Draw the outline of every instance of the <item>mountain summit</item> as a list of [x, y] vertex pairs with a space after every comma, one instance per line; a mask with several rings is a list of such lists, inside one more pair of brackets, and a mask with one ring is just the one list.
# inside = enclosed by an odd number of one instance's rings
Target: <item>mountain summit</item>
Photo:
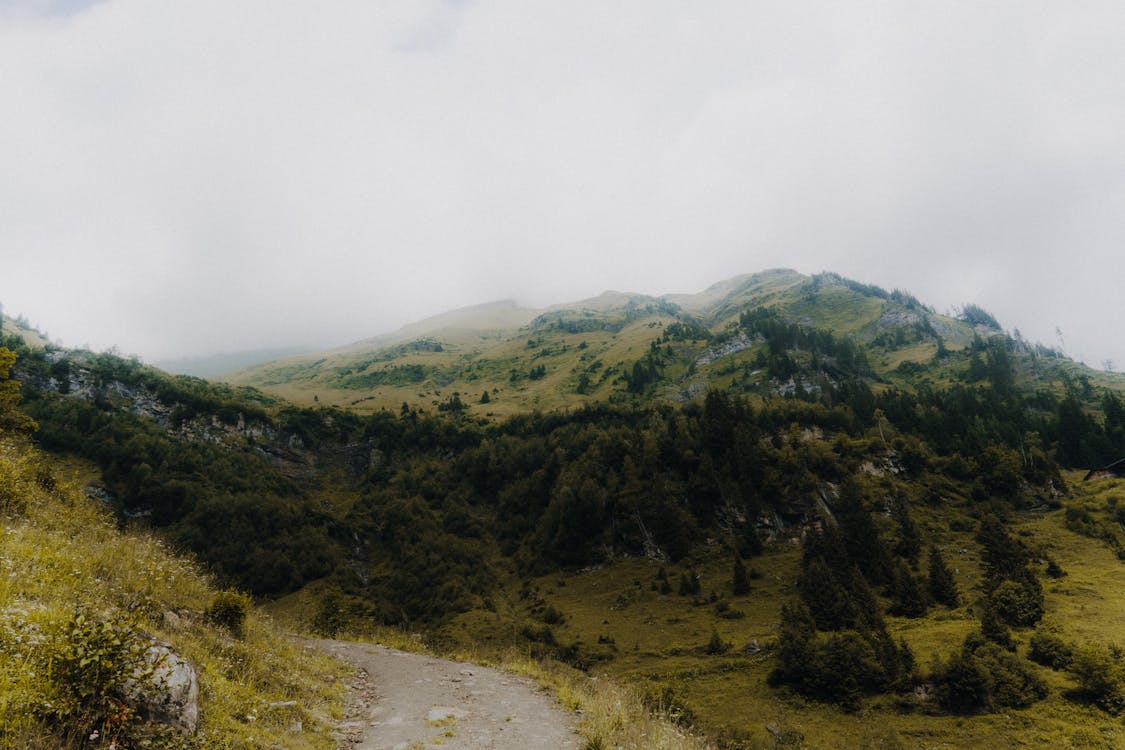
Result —
[[[653, 399], [670, 403], [685, 401], [715, 386], [767, 397], [811, 389], [854, 376], [906, 388], [919, 380], [948, 381], [959, 367], [968, 367], [973, 345], [1002, 333], [994, 318], [971, 303], [956, 317], [937, 313], [907, 292], [886, 290], [829, 273], [808, 276], [789, 269], [774, 269], [721, 281], [696, 294], [653, 296], [609, 291], [591, 299], [536, 310], [505, 300], [449, 312], [337, 349], [272, 361], [227, 375], [228, 382], [255, 387], [299, 403], [334, 405], [364, 412], [409, 407], [451, 407], [480, 416], [501, 417], [526, 411]], [[1016, 340], [1014, 350], [1020, 376], [1037, 381], [1086, 370], [1047, 348]], [[766, 342], [778, 326], [791, 327], [784, 344]]]

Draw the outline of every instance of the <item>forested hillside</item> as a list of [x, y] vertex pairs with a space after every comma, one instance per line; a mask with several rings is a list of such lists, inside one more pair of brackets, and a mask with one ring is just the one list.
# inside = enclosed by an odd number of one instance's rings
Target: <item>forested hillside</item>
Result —
[[[155, 527], [230, 583], [268, 599], [326, 634], [381, 623], [425, 631], [434, 643], [514, 644], [586, 669], [607, 670], [652, 684], [655, 701], [674, 704], [733, 747], [750, 746], [760, 729], [721, 718], [725, 704], [757, 717], [767, 701], [807, 699], [829, 711], [901, 711], [913, 732], [930, 717], [1025, 709], [1029, 736], [1058, 729], [1034, 711], [1082, 710], [1081, 723], [1120, 707], [1123, 666], [1114, 652], [1085, 650], [1076, 637], [1119, 611], [1116, 600], [1087, 611], [1079, 628], [1063, 594], [1068, 566], [1054, 558], [1079, 547], [1111, 567], [1096, 569], [1113, 580], [1123, 537], [1114, 479], [1100, 495], [1081, 486], [1080, 472], [1125, 457], [1125, 414], [1116, 377], [1087, 370], [1056, 352], [1003, 332], [985, 310], [968, 304], [958, 319], [937, 315], [911, 296], [839, 279], [777, 272], [728, 282], [692, 299], [615, 299], [579, 317], [565, 309], [544, 313], [500, 342], [519, 349], [500, 365], [483, 353], [458, 364], [463, 391], [441, 385], [425, 408], [415, 399], [362, 414], [336, 407], [299, 407], [255, 390], [165, 374], [134, 361], [4, 339], [20, 355], [16, 369], [43, 448], [96, 464], [105, 498], [124, 524]], [[434, 336], [396, 345], [383, 359], [330, 378], [358, 378], [370, 390], [416, 366], [430, 379], [457, 344]], [[694, 668], [705, 686], [691, 696], [663, 690]], [[1075, 537], [1054, 552], [1048, 526]], [[536, 398], [559, 408], [527, 409]], [[743, 697], [719, 688], [733, 679]], [[309, 376], [319, 388], [328, 369]], [[937, 723], [955, 740], [952, 722]]]
[[168, 750], [280, 746], [312, 749], [333, 747], [329, 731], [342, 699], [334, 682], [338, 666], [299, 647], [253, 609], [244, 594], [216, 588], [213, 581], [148, 530], [121, 531], [110, 509], [91, 496], [88, 480], [97, 475], [85, 462], [52, 457], [30, 443], [38, 425], [19, 410], [19, 384], [8, 377], [15, 355], [0, 346], [0, 747], [13, 749], [160, 748]]

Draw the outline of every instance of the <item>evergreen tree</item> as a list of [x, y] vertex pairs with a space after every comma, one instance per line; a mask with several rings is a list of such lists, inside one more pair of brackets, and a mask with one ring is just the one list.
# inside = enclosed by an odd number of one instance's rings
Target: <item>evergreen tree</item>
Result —
[[803, 601], [819, 630], [830, 631], [839, 630], [853, 624], [856, 619], [856, 611], [847, 592], [822, 558], [817, 557], [810, 560], [798, 578], [797, 587]]
[[723, 641], [720, 635], [715, 627], [713, 627], [710, 639], [705, 649], [706, 653], [712, 655], [720, 655], [727, 652], [732, 645]]
[[932, 676], [938, 701], [944, 709], [957, 713], [972, 713], [989, 707], [992, 681], [989, 675], [971, 653], [955, 652], [947, 662], [939, 665]]
[[921, 550], [921, 538], [919, 530], [913, 521], [909, 512], [909, 508], [905, 501], [900, 501], [895, 508], [895, 518], [899, 526], [899, 540], [895, 548], [896, 554], [907, 559], [913, 567], [917, 567]]
[[947, 566], [943, 557], [937, 547], [933, 546], [930, 551], [929, 562], [929, 593], [933, 600], [950, 608], [959, 606], [959, 596], [955, 580], [952, 572]]
[[791, 601], [782, 606], [777, 651], [777, 666], [769, 678], [773, 684], [783, 683], [793, 684], [802, 681], [806, 672], [814, 667], [814, 650], [816, 638], [816, 626], [809, 608], [802, 601]]
[[736, 550], [734, 558], [732, 585], [733, 594], [737, 596], [743, 596], [750, 593], [750, 587], [749, 580], [745, 566], [742, 560]]
[[980, 614], [981, 634], [985, 639], [1009, 650], [1014, 650], [1014, 645], [1009, 628], [991, 602], [986, 601]]
[[863, 489], [856, 479], [849, 477], [842, 484], [835, 514], [839, 524], [840, 535], [849, 558], [857, 565], [870, 583], [877, 585], [888, 583], [891, 577], [890, 555], [886, 546], [879, 534], [870, 513], [865, 507]]
[[682, 596], [699, 595], [701, 592], [701, 583], [697, 574], [694, 569], [690, 569], [686, 572], [681, 572], [679, 580], [679, 594]]
[[927, 609], [926, 597], [916, 577], [906, 562], [899, 560], [896, 565], [892, 589], [893, 601], [891, 613], [911, 618], [922, 617]]
[[1011, 536], [1003, 522], [994, 515], [989, 515], [982, 520], [975, 540], [982, 546], [982, 558], [985, 568], [985, 587], [990, 592], [1003, 580], [1018, 577], [1030, 561], [1030, 555], [1024, 545]]
[[864, 575], [857, 566], [853, 566], [846, 582], [846, 586], [855, 620], [849, 626], [862, 630], [866, 629], [877, 632], [885, 632], [885, 624], [878, 600]]

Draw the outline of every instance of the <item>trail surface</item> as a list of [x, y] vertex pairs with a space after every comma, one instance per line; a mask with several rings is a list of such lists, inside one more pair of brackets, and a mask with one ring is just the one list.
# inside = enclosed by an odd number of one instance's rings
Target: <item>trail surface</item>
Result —
[[338, 731], [339, 747], [351, 750], [407, 750], [440, 747], [444, 750], [576, 750], [579, 746], [575, 717], [562, 709], [531, 680], [490, 668], [389, 649], [381, 646], [340, 641], [320, 640], [309, 643], [356, 668], [355, 674], [348, 682], [347, 714]]

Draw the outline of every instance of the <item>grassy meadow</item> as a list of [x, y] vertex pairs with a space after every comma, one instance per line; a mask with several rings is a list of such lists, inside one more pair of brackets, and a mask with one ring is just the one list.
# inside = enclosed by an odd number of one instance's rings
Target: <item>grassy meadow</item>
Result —
[[[578, 650], [595, 682], [622, 685], [729, 748], [803, 747], [808, 748], [1118, 748], [1125, 745], [1125, 722], [1074, 695], [1075, 682], [1065, 673], [1035, 666], [1050, 687], [1048, 698], [1029, 707], [968, 716], [946, 714], [919, 696], [886, 695], [867, 699], [855, 713], [768, 686], [781, 604], [796, 596], [795, 581], [801, 554], [797, 543], [770, 543], [763, 554], [745, 562], [751, 572], [751, 592], [744, 597], [731, 594], [732, 557], [718, 544], [676, 566], [639, 558], [624, 559], [583, 572], [540, 577], [521, 591], [511, 590], [493, 610], [465, 613], [444, 629], [440, 643], [455, 650], [511, 655], [507, 643], [548, 627], [557, 644], [580, 644]], [[1067, 529], [1066, 507], [1105, 508], [1114, 496], [1125, 500], [1125, 479], [1083, 483], [1079, 472], [1066, 476], [1072, 490], [1062, 509], [1019, 514], [1012, 531], [1040, 555], [1059, 563], [1066, 576], [1044, 580], [1047, 614], [1041, 626], [1074, 643], [1125, 644], [1125, 566], [1109, 543]], [[934, 607], [922, 618], [887, 617], [890, 632], [910, 645], [921, 673], [927, 673], [935, 658], [947, 658], [979, 624], [975, 610], [981, 596], [979, 549], [970, 524], [955, 521], [956, 531], [942, 519], [960, 516], [919, 510], [916, 521], [941, 545], [955, 574], [962, 601], [958, 608]], [[679, 575], [694, 568], [702, 584], [701, 596], [678, 594]], [[1032, 629], [1014, 630], [1018, 653], [1025, 654]], [[672, 590], [661, 594], [658, 576], [663, 567]], [[723, 643], [723, 653], [708, 653], [715, 633]], [[525, 642], [525, 660], [537, 651]]]

